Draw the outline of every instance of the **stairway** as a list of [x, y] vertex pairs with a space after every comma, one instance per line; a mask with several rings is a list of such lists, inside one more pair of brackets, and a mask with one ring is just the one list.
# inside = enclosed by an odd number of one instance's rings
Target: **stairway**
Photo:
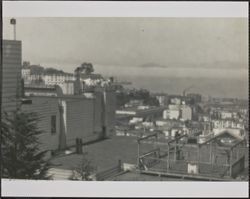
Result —
[[71, 178], [72, 172], [73, 171], [66, 169], [61, 169], [55, 168], [51, 168], [50, 170], [49, 168], [48, 175], [49, 176], [53, 177], [52, 178], [52, 180], [69, 180], [70, 176]]

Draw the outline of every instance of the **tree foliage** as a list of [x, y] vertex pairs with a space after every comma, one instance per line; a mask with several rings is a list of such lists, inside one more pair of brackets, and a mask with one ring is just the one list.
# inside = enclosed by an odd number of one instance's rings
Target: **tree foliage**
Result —
[[93, 73], [94, 72], [94, 68], [92, 64], [93, 63], [87, 63], [85, 62], [80, 65], [82, 66], [77, 67], [75, 70], [75, 72], [78, 72], [88, 74], [86, 75]]
[[29, 68], [30, 64], [30, 62], [28, 61], [23, 61], [23, 66], [22, 66], [24, 69]]
[[123, 106], [131, 100], [143, 100], [143, 104], [145, 105], [154, 106], [159, 106], [159, 102], [156, 97], [151, 96], [149, 91], [145, 89], [133, 89], [126, 91], [122, 91], [116, 94], [117, 100], [117, 107]]
[[118, 108], [123, 106], [130, 101], [130, 99], [129, 95], [124, 92], [118, 92], [120, 93], [116, 93], [116, 99], [117, 99], [116, 101], [117, 105], [117, 109]]
[[66, 74], [63, 70], [59, 70], [51, 67], [47, 68], [44, 67], [40, 65], [36, 65], [32, 64], [32, 66], [29, 61], [24, 61], [22, 65], [23, 68], [26, 69], [30, 69], [31, 76], [32, 75], [62, 75]]
[[44, 132], [37, 129], [37, 118], [36, 114], [32, 113], [25, 113], [20, 111], [13, 112], [9, 113], [5, 113], [2, 115], [1, 128], [1, 148], [2, 156], [1, 173], [2, 177], [6, 178], [15, 179], [49, 179], [49, 176], [47, 176], [47, 171], [50, 167], [50, 164], [45, 159], [47, 151], [40, 151], [40, 145], [38, 135]]
[[93, 180], [91, 178], [92, 173], [96, 171], [96, 167], [93, 165], [92, 161], [88, 158], [87, 154], [83, 154], [81, 162], [80, 162], [78, 166], [72, 170], [73, 174], [71, 178], [71, 180], [76, 180], [89, 181]]
[[53, 74], [59, 75], [63, 75], [66, 73], [64, 71], [55, 69], [56, 68], [45, 68], [44, 70], [44, 74], [47, 75], [55, 75]]

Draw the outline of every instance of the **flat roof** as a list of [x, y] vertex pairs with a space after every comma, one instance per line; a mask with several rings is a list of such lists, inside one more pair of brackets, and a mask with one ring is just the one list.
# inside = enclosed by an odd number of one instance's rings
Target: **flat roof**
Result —
[[190, 181], [190, 180], [179, 178], [170, 177], [162, 176], [152, 175], [144, 174], [133, 171], [129, 172], [127, 172], [125, 173], [112, 178], [113, 181]]
[[160, 111], [166, 109], [163, 107], [150, 107], [147, 109], [139, 109], [136, 107], [127, 107], [129, 108], [120, 109], [116, 111], [126, 111], [130, 112], [128, 111], [139, 113], [154, 111]]
[[[102, 171], [108, 169], [117, 165], [119, 159], [124, 163], [136, 164], [137, 160], [137, 144], [136, 137], [122, 136], [113, 136], [112, 138], [103, 140], [84, 146], [83, 147], [83, 152], [88, 152], [88, 157], [92, 160], [93, 164], [97, 166], [97, 171]], [[61, 157], [55, 157], [52, 161], [52, 163], [59, 164], [57, 168], [67, 169], [71, 169], [79, 164], [82, 158], [82, 155], [76, 154], [69, 155], [65, 155]], [[143, 144], [143, 149], [148, 150], [153, 149], [153, 144]], [[76, 150], [73, 147], [72, 150]]]
[[90, 100], [94, 99], [94, 97], [92, 98], [87, 97], [83, 95], [70, 95], [54, 96], [37, 96], [33, 95], [35, 96], [28, 96], [26, 97], [27, 99], [32, 98], [52, 98], [56, 99], [54, 98], [61, 99], [83, 99]]
[[23, 41], [19, 40], [9, 40], [3, 39], [2, 42], [5, 43], [21, 43]]

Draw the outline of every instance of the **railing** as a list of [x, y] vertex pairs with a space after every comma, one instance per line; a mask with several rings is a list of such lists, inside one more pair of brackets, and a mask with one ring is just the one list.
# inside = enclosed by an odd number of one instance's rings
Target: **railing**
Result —
[[[156, 172], [171, 173], [196, 176], [201, 176], [215, 178], [229, 177], [229, 173], [230, 165], [222, 165], [214, 164], [203, 162], [192, 162], [192, 163], [185, 160], [169, 160], [166, 158], [162, 159], [154, 157], [144, 157], [140, 159], [140, 165], [141, 163], [140, 169], [143, 170]], [[192, 170], [191, 166], [194, 165], [193, 170]]]
[[106, 170], [99, 172], [96, 174], [96, 180], [99, 181], [103, 181], [115, 176], [122, 172], [123, 172], [122, 166], [121, 164], [121, 160], [120, 162], [119, 160], [118, 165], [115, 166]]

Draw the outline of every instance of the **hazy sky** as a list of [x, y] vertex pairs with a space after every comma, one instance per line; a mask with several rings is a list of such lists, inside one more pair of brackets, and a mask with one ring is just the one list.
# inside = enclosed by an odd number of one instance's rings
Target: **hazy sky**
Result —
[[[17, 18], [17, 39], [22, 40], [23, 50], [23, 60], [28, 60], [33, 64], [38, 64], [57, 67], [69, 72], [73, 72], [74, 68], [84, 62], [92, 62], [98, 71], [113, 75], [140, 75], [152, 74], [163, 76], [186, 76], [195, 77], [210, 76], [243, 78], [247, 78], [248, 68], [248, 18]], [[3, 33], [4, 39], [13, 39], [13, 31], [8, 19], [3, 19]], [[138, 67], [144, 65], [144, 68]]]

